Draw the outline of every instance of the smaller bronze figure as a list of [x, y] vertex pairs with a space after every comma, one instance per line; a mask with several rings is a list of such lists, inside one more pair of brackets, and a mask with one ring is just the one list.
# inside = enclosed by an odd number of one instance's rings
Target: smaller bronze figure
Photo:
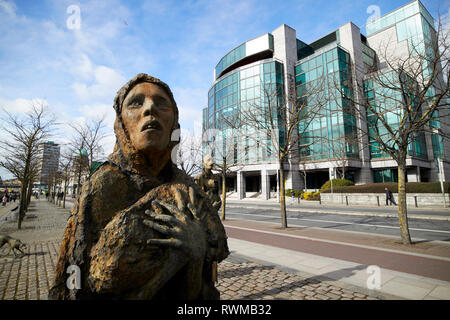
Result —
[[219, 193], [219, 180], [216, 175], [212, 172], [213, 164], [212, 160], [208, 155], [203, 162], [204, 167], [201, 174], [198, 175], [195, 179], [195, 181], [208, 196], [210, 200], [216, 213], [220, 209], [222, 202]]
[[17, 257], [17, 252], [15, 251], [19, 251], [22, 255], [26, 255], [25, 254], [22, 250], [28, 249], [27, 248], [27, 246], [18, 239], [13, 238], [7, 235], [0, 235], [0, 247], [1, 249], [4, 245], [8, 244], [10, 248], [7, 254], [8, 255], [10, 254], [9, 253], [13, 252], [15, 257]]

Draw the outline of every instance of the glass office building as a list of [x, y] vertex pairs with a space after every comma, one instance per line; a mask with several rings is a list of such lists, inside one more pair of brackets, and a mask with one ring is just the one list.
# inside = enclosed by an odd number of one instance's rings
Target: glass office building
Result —
[[[308, 160], [324, 160], [342, 157], [358, 158], [358, 145], [356, 141], [356, 124], [354, 112], [352, 112], [351, 103], [340, 95], [341, 91], [347, 91], [350, 96], [353, 91], [347, 80], [351, 78], [350, 65], [350, 56], [345, 50], [337, 45], [330, 49], [310, 56], [299, 61], [295, 68], [296, 77], [295, 81], [297, 98], [305, 101], [300, 102], [310, 105], [318, 104], [322, 98], [324, 105], [320, 110], [320, 114], [316, 117], [304, 128], [305, 124], [300, 124], [300, 129], [301, 134], [300, 145], [301, 158]], [[319, 85], [323, 87], [323, 92], [308, 95], [308, 87], [315, 88]], [[317, 143], [312, 143], [315, 139]]]
[[[277, 187], [279, 165], [274, 150], [270, 148], [270, 138], [241, 123], [243, 131], [236, 137], [229, 126], [220, 119], [231, 117], [239, 124], [239, 114], [247, 109], [262, 108], [268, 103], [265, 89], [270, 88], [279, 95], [278, 103], [285, 103], [283, 95], [294, 95], [299, 103], [304, 103], [312, 110], [315, 105], [321, 104], [320, 112], [312, 122], [301, 122], [298, 127], [299, 140], [297, 154], [291, 156], [284, 166], [287, 175], [286, 188], [303, 189], [317, 189], [331, 177], [336, 177], [338, 168], [345, 165], [345, 177], [358, 183], [397, 181], [397, 164], [377, 147], [372, 135], [360, 137], [365, 121], [358, 121], [356, 105], [351, 102], [366, 98], [374, 105], [380, 102], [380, 97], [391, 95], [393, 99], [398, 98], [395, 91], [388, 92], [371, 81], [370, 72], [377, 71], [389, 77], [389, 72], [377, 51], [382, 43], [389, 41], [398, 56], [405, 57], [420, 54], [430, 54], [428, 45], [435, 33], [433, 18], [419, 1], [414, 1], [366, 25], [366, 36], [351, 22], [315, 41], [308, 44], [297, 38], [296, 31], [288, 26], [283, 25], [271, 32], [239, 45], [220, 59], [214, 70], [214, 82], [208, 93], [208, 105], [203, 111], [203, 130], [208, 133], [208, 139], [228, 150], [227, 161], [237, 164], [227, 181], [230, 189], [234, 189], [240, 198], [246, 197], [246, 192], [260, 192], [262, 198], [267, 199]], [[412, 140], [408, 148], [407, 181], [436, 181], [438, 176], [435, 158], [446, 159], [449, 147], [438, 134], [419, 133]], [[387, 115], [388, 123], [395, 127], [399, 122], [399, 106], [392, 104], [392, 113]], [[278, 136], [282, 141], [285, 125], [283, 115], [278, 114]], [[448, 132], [448, 127], [434, 119], [429, 127]], [[363, 97], [354, 87], [357, 79], [364, 82]], [[300, 175], [300, 170], [307, 172], [306, 187]], [[219, 162], [224, 153], [213, 152], [214, 159]], [[429, 76], [429, 66], [423, 65], [423, 77]], [[443, 161], [447, 177], [450, 170], [448, 162]], [[378, 125], [372, 129], [383, 133], [383, 126]], [[373, 117], [368, 110], [367, 115], [368, 124]], [[406, 76], [405, 81], [415, 81]]]

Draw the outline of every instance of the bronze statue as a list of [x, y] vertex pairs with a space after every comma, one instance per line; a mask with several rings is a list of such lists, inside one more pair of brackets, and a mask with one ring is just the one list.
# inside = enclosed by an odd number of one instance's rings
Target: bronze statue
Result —
[[27, 249], [27, 248], [26, 244], [22, 243], [21, 240], [13, 238], [8, 235], [0, 235], [0, 248], [7, 244], [9, 245], [9, 250], [7, 254], [5, 255], [9, 255], [12, 251], [13, 252], [15, 257], [17, 257], [17, 251], [19, 251], [22, 255], [26, 255], [25, 254], [23, 250]]
[[[60, 249], [56, 272], [55, 283], [49, 293], [49, 299], [219, 299], [219, 293], [214, 284], [217, 263], [229, 255], [224, 227], [207, 196], [194, 181], [171, 162], [171, 151], [178, 141], [171, 141], [171, 133], [179, 128], [177, 107], [169, 87], [160, 80], [144, 74], [139, 74], [119, 90], [114, 102], [116, 145], [108, 160], [95, 171], [84, 185], [82, 192], [72, 210], [72, 214], [68, 221]], [[69, 275], [66, 270], [72, 265], [79, 267], [81, 279], [81, 288], [70, 288], [66, 284]]]
[[203, 162], [203, 168], [202, 173], [198, 175], [195, 179], [195, 181], [208, 196], [212, 204], [216, 213], [220, 208], [222, 203], [219, 194], [219, 181], [216, 175], [212, 171], [213, 166], [213, 162], [210, 156], [206, 156]]

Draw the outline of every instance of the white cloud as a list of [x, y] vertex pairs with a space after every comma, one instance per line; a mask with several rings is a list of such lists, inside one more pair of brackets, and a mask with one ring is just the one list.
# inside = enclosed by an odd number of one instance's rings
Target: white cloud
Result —
[[94, 72], [93, 64], [89, 58], [86, 54], [82, 53], [79, 58], [77, 63], [73, 65], [72, 70], [74, 74], [80, 77], [84, 80], [91, 80]]
[[49, 105], [47, 101], [39, 98], [31, 99], [18, 98], [14, 100], [8, 100], [0, 97], [0, 107], [4, 108], [6, 111], [14, 114], [17, 113], [26, 113], [30, 111], [31, 111], [33, 105], [40, 105], [40, 104], [48, 106]]
[[15, 13], [16, 9], [16, 5], [12, 2], [8, 1], [0, 0], [0, 9], [8, 14], [9, 16], [14, 18], [16, 15]]
[[92, 65], [82, 65], [80, 70], [84, 78], [89, 78], [91, 72], [95, 80], [93, 84], [89, 85], [85, 83], [75, 82], [72, 86], [77, 96], [83, 101], [97, 101], [108, 100], [112, 101], [118, 89], [126, 82], [124, 77], [117, 71], [111, 68], [104, 66], [99, 66], [92, 69]]
[[83, 118], [94, 119], [105, 117], [105, 124], [108, 128], [113, 129], [115, 117], [115, 112], [113, 106], [113, 101], [109, 104], [101, 104], [103, 103], [84, 105], [79, 108], [80, 113]]
[[175, 100], [176, 100], [179, 112], [179, 122], [182, 128], [187, 128], [193, 130], [196, 122], [202, 119], [202, 109], [206, 106], [207, 102], [207, 92], [205, 89], [195, 88], [187, 88], [175, 87], [172, 88]]

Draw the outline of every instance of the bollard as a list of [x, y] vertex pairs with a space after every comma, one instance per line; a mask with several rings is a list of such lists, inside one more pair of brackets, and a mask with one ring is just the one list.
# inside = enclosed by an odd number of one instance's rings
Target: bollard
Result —
[[346, 197], [346, 204], [348, 207], [348, 196], [344, 196]]
[[380, 206], [379, 196], [377, 196], [377, 205]]
[[416, 207], [418, 207], [417, 196], [414, 196], [415, 206]]

